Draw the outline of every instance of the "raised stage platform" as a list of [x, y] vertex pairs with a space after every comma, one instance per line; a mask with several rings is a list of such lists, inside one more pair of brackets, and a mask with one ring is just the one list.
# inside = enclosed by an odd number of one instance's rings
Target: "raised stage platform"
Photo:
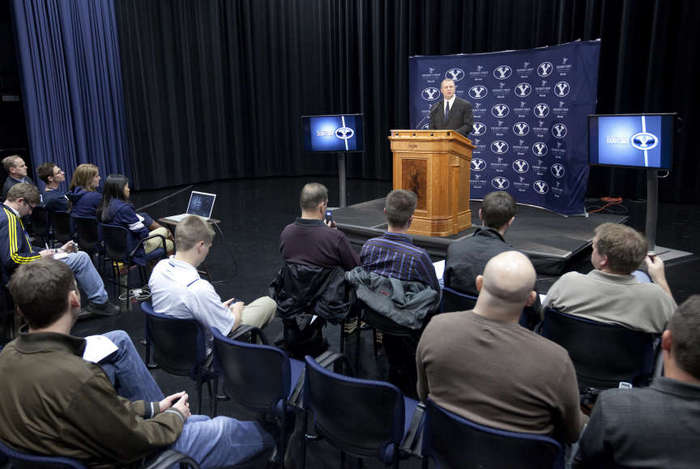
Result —
[[[574, 268], [572, 264], [579, 259], [590, 246], [597, 226], [606, 222], [623, 223], [627, 220], [627, 216], [605, 214], [592, 214], [587, 217], [564, 217], [543, 209], [527, 206], [518, 206], [516, 219], [506, 235], [506, 240], [515, 248], [527, 254], [531, 259], [539, 275], [548, 275], [557, 276]], [[387, 227], [383, 212], [384, 198], [380, 198], [334, 210], [333, 215], [336, 224], [348, 237], [353, 244], [361, 246], [367, 239], [381, 235]], [[427, 250], [434, 260], [444, 259], [448, 247], [451, 243], [471, 235], [475, 226], [456, 235], [445, 237], [430, 237], [418, 235], [413, 236], [415, 244]], [[471, 201], [472, 221], [478, 222], [479, 201]]]

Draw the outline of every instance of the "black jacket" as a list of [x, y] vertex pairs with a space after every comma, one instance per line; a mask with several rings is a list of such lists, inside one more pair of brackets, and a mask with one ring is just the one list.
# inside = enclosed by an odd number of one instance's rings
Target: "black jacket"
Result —
[[444, 113], [444, 100], [441, 100], [434, 104], [430, 110], [430, 129], [453, 129], [465, 136], [472, 132], [473, 124], [473, 115], [471, 103], [463, 99], [456, 97], [449, 112], [447, 120], [445, 122]]
[[277, 303], [277, 312], [284, 320], [303, 313], [318, 315], [322, 318], [334, 323], [340, 322], [347, 316], [354, 301], [354, 293], [345, 280], [345, 271], [340, 267], [326, 268], [302, 264], [285, 263], [279, 271], [269, 288], [269, 294]]

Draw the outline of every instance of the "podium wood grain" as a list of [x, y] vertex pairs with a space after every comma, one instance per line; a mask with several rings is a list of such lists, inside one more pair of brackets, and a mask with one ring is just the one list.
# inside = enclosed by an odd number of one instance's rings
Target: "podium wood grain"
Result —
[[430, 236], [447, 236], [459, 233], [471, 226], [471, 212], [469, 207], [470, 185], [470, 165], [473, 146], [467, 138], [452, 130], [391, 130], [389, 138], [393, 156], [393, 188], [411, 190], [417, 194], [418, 202], [409, 233]]

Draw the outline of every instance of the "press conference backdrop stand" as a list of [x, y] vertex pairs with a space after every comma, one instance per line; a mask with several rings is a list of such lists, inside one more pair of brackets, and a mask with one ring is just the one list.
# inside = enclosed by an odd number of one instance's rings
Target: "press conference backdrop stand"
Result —
[[338, 171], [339, 185], [339, 207], [342, 208], [347, 206], [346, 191], [346, 152], [337, 152]]
[[658, 169], [647, 168], [647, 196], [646, 219], [646, 227], [645, 232], [649, 245], [649, 250], [654, 252], [665, 262], [692, 255], [692, 253], [664, 247], [656, 245], [656, 235], [658, 219]]

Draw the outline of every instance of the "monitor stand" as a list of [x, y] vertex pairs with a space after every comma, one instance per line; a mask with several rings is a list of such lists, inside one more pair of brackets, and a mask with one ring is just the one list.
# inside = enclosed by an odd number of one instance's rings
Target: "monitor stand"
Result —
[[658, 170], [647, 168], [647, 196], [646, 219], [646, 234], [649, 244], [649, 250], [655, 252], [665, 263], [669, 261], [692, 255], [692, 253], [664, 247], [656, 245], [656, 236], [658, 217]]

